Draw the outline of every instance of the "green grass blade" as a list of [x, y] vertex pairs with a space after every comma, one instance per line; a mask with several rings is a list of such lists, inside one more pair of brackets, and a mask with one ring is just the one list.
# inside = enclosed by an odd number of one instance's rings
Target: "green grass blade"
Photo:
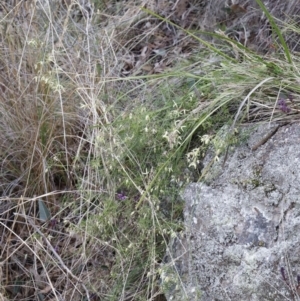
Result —
[[285, 54], [288, 62], [291, 64], [292, 64], [292, 60], [289, 49], [282, 34], [280, 30], [276, 24], [273, 17], [271, 15], [261, 0], [256, 0], [256, 1], [262, 10], [266, 15], [272, 27], [272, 28], [276, 33], [279, 38], [281, 44], [284, 49]]

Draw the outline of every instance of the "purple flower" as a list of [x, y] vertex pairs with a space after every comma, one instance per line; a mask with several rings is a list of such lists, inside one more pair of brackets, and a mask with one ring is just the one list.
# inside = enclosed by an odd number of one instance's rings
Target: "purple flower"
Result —
[[291, 110], [287, 105], [286, 100], [282, 98], [280, 99], [279, 99], [278, 103], [279, 109], [285, 113], [289, 113]]
[[116, 195], [118, 200], [122, 200], [122, 201], [128, 198], [127, 197], [123, 192], [118, 193]]

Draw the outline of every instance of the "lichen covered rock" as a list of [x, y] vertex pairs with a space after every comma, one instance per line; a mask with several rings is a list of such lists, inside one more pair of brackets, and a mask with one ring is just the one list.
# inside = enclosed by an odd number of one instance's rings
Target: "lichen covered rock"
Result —
[[[300, 293], [300, 222], [300, 157], [299, 153], [300, 131], [300, 124], [291, 124], [277, 128], [277, 132], [262, 145], [258, 144], [272, 129], [266, 124], [255, 129], [245, 143], [229, 153], [228, 158], [222, 169], [223, 159], [215, 163], [212, 170], [218, 171], [209, 182], [190, 184], [183, 193], [185, 204], [184, 214], [186, 230], [172, 241], [162, 269], [162, 281], [168, 300], [199, 300], [203, 301], [222, 300], [240, 301], [283, 300], [298, 300]], [[251, 150], [254, 145], [259, 145], [255, 151]], [[168, 281], [173, 284], [168, 286]]]

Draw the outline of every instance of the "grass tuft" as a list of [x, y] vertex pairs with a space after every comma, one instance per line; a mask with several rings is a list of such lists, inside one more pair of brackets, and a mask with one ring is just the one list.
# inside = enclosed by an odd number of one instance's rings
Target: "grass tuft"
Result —
[[[292, 40], [285, 42], [283, 38], [299, 36], [296, 22], [283, 20], [279, 28], [272, 14], [263, 9], [279, 39], [272, 42], [274, 49], [260, 37], [246, 41], [239, 28], [235, 28], [239, 17], [233, 14], [232, 10], [216, 0], [221, 16], [229, 19], [218, 21], [216, 32], [211, 32], [207, 11], [203, 27], [196, 23], [197, 15], [204, 9], [196, 4], [185, 11], [186, 20], [179, 18], [182, 8], [163, 7], [150, 0], [145, 10], [143, 1], [130, 1], [119, 3], [95, 0], [92, 7], [73, 1], [21, 1], [18, 5], [0, 4], [0, 156], [1, 160], [0, 173], [1, 258], [1, 295], [2, 299], [61, 300], [156, 300], [163, 293], [160, 284], [161, 266], [169, 240], [183, 230], [183, 202], [179, 194], [188, 182], [200, 180], [203, 173], [202, 159], [211, 145], [215, 152], [213, 160], [218, 160], [226, 151], [228, 145], [239, 142], [232, 135], [233, 129], [250, 123], [295, 122], [299, 117], [299, 60], [297, 54], [291, 50]], [[232, 129], [222, 140], [218, 134], [224, 125]], [[242, 18], [250, 18], [244, 8]]]

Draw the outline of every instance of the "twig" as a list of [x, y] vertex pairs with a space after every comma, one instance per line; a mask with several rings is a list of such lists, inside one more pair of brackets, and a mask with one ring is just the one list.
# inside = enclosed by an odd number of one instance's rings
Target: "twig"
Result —
[[256, 151], [259, 147], [266, 143], [271, 137], [275, 135], [278, 130], [282, 125], [277, 125], [275, 128], [264, 137], [256, 144], [251, 148], [252, 151]]

